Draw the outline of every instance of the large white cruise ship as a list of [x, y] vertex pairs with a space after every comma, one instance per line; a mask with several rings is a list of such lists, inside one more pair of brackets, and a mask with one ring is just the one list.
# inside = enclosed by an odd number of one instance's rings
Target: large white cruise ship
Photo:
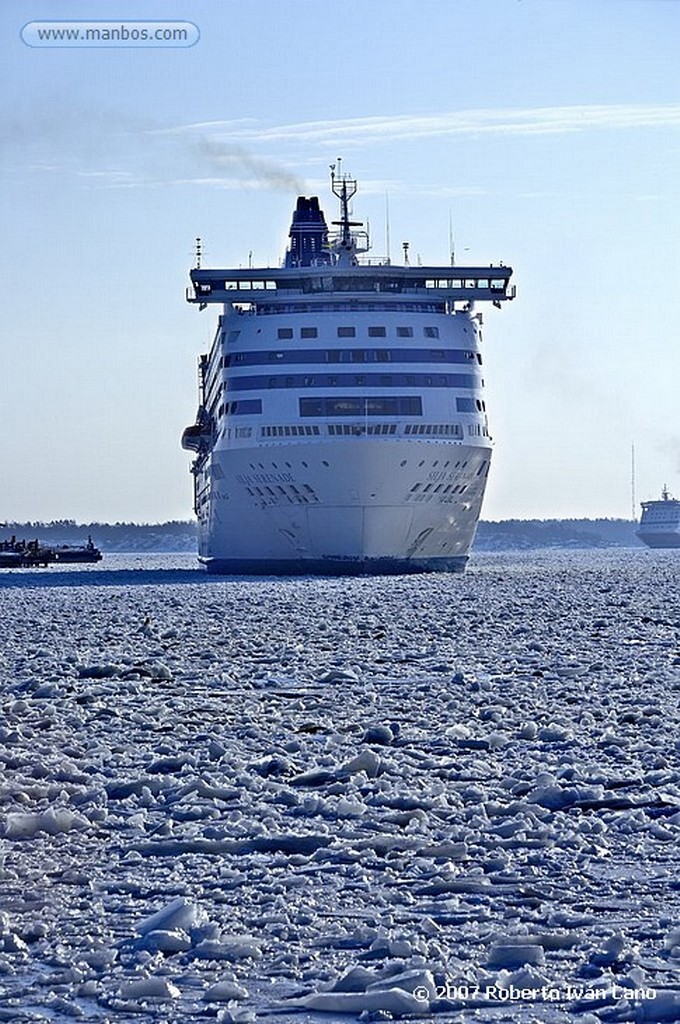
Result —
[[349, 216], [357, 182], [332, 168], [331, 187], [340, 202], [340, 217], [330, 235], [317, 197], [297, 199], [284, 266], [276, 268], [203, 269], [193, 268], [188, 299], [203, 308], [212, 303], [223, 306], [211, 351], [199, 359], [200, 402], [196, 423], [183, 431], [182, 446], [196, 453], [192, 468], [199, 532], [199, 558], [210, 571], [233, 574], [375, 574], [464, 569], [476, 530], [491, 458], [480, 344], [482, 315], [473, 311], [477, 301], [501, 302], [514, 297], [510, 267], [409, 266], [406, 244], [403, 265], [366, 258], [368, 235]]

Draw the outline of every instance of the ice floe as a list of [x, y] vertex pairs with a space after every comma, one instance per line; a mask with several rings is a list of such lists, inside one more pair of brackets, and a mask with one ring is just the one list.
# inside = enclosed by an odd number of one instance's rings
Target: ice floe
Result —
[[680, 1021], [680, 743], [677, 732], [680, 685], [680, 610], [674, 553], [641, 551], [478, 556], [465, 576], [372, 579], [221, 579], [188, 572], [113, 572], [48, 574], [16, 569], [0, 575], [4, 638], [0, 669], [0, 1021], [142, 1021], [146, 1024], [374, 1021], [405, 1017], [460, 1024], [502, 1021], [583, 1024], [611, 1021]]

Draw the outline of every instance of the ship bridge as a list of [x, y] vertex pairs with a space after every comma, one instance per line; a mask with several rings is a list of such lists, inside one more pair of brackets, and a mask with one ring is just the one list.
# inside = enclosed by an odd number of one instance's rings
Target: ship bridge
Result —
[[502, 265], [456, 267], [452, 266], [409, 267], [385, 264], [347, 266], [327, 265], [277, 268], [217, 269], [196, 268], [191, 271], [192, 288], [187, 291], [187, 300], [203, 307], [210, 303], [255, 305], [272, 305], [302, 298], [307, 304], [324, 303], [335, 293], [356, 303], [397, 300], [406, 297], [412, 301], [450, 303], [490, 301], [495, 304], [515, 298], [515, 288], [509, 284], [513, 269]]

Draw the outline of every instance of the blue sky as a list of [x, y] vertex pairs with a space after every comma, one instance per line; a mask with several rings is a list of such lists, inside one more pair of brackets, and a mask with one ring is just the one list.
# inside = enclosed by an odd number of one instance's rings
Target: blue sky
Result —
[[[413, 261], [448, 263], [450, 222], [459, 263], [501, 261], [514, 267], [518, 297], [500, 311], [484, 308], [487, 403], [495, 449], [484, 519], [631, 515], [631, 444], [635, 444], [637, 499], [656, 497], [664, 483], [680, 495], [680, 427], [678, 410], [680, 291], [680, 5], [672, 0], [409, 0], [347, 0], [341, 5], [312, 0], [137, 0], [88, 2], [5, 0], [1, 7], [3, 136], [1, 171], [3, 215], [0, 406], [1, 519], [160, 520], [191, 517], [190, 459], [178, 443], [196, 408], [196, 360], [214, 334], [215, 310], [198, 311], [183, 301], [196, 235], [203, 237], [205, 266], [278, 263], [282, 255], [296, 193], [319, 194], [328, 214], [336, 214], [327, 189], [328, 165], [339, 156], [360, 184], [354, 214], [370, 221], [374, 256], [385, 253], [385, 196], [389, 197], [392, 257], [408, 239]], [[192, 21], [201, 38], [192, 48], [51, 48], [26, 46], [19, 35], [26, 22], [89, 19], [105, 20]]]

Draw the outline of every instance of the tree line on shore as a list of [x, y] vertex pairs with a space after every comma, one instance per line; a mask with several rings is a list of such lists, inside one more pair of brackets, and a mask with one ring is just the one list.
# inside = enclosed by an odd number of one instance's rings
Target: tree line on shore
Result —
[[[70, 518], [47, 522], [6, 522], [0, 525], [0, 541], [14, 537], [26, 540], [38, 539], [43, 545], [86, 544], [89, 535], [103, 552], [195, 551], [197, 543], [197, 522], [177, 520], [154, 524], [143, 524], [127, 522], [105, 523], [78, 523]], [[630, 520], [616, 519], [518, 520], [480, 521], [474, 548], [479, 551], [526, 550], [541, 548], [596, 548], [641, 546], [635, 535], [636, 524]]]

